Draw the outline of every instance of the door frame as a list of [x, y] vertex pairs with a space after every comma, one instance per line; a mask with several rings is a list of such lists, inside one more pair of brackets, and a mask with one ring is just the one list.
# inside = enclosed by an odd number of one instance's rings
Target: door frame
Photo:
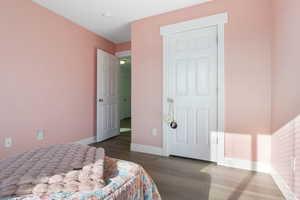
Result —
[[218, 46], [218, 87], [217, 122], [217, 132], [211, 135], [210, 143], [211, 149], [211, 161], [219, 163], [224, 161], [225, 155], [224, 119], [225, 118], [224, 113], [224, 84], [225, 86], [224, 71], [225, 66], [224, 57], [224, 26], [228, 21], [228, 13], [223, 13], [219, 14], [174, 24], [160, 27], [160, 33], [163, 38], [163, 97], [162, 101], [163, 107], [163, 117], [162, 115], [163, 123], [163, 138], [162, 156], [170, 156], [169, 149], [169, 144], [168, 125], [165, 121], [166, 113], [168, 113], [167, 92], [167, 70], [168, 66], [167, 61], [168, 53], [167, 46], [167, 42], [168, 36], [178, 33], [192, 30], [205, 28], [211, 26], [217, 26]]
[[[129, 57], [130, 56], [131, 58], [131, 50], [128, 50], [124, 51], [116, 52], [115, 55], [117, 57], [120, 59], [125, 57]], [[132, 63], [131, 66], [131, 81], [130, 79], [131, 83], [132, 83], [132, 76], [133, 78], [132, 73]], [[131, 85], [131, 92], [130, 97], [132, 101], [132, 84]], [[132, 103], [131, 105], [131, 114], [132, 112]], [[120, 108], [119, 110], [119, 117], [120, 115]], [[131, 117], [131, 123], [132, 121], [132, 115]]]

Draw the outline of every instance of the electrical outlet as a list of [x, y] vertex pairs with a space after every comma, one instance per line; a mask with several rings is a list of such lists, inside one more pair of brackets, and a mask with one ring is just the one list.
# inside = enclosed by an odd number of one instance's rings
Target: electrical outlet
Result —
[[155, 128], [152, 129], [152, 134], [153, 136], [157, 136], [157, 129]]
[[37, 129], [37, 135], [36, 133], [37, 140], [43, 140], [44, 138], [44, 130], [43, 129], [39, 129], [38, 131]]
[[12, 145], [12, 138], [5, 138], [4, 145], [6, 148], [10, 148]]

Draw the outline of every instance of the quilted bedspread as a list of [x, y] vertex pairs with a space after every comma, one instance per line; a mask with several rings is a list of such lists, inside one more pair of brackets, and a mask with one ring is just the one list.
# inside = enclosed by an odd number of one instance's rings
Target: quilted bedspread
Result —
[[152, 179], [147, 173], [140, 165], [131, 162], [105, 157], [104, 174], [104, 178], [106, 183], [106, 187], [89, 192], [84, 192], [70, 193], [62, 192], [44, 196], [40, 197], [32, 195], [20, 197], [10, 198], [6, 198], [5, 200], [68, 200], [162, 200], [156, 186]]
[[32, 194], [41, 196], [45, 193], [49, 194], [63, 191], [68, 192], [89, 191], [95, 188], [102, 188], [104, 185], [103, 181], [105, 152], [103, 148], [98, 148], [77, 144], [59, 144], [37, 149], [31, 151], [22, 153], [0, 161], [0, 197], [17, 196]]

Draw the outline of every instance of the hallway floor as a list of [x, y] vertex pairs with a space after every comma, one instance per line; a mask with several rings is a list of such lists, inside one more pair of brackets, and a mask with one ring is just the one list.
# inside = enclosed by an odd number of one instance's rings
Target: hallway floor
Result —
[[127, 118], [120, 121], [120, 133], [123, 134], [131, 134], [131, 118]]

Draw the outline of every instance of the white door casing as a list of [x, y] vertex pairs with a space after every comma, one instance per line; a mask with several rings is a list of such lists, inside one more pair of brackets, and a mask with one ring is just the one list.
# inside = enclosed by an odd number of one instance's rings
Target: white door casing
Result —
[[120, 124], [119, 117], [119, 97], [118, 91], [119, 69], [119, 62], [118, 58], [111, 54], [107, 53], [102, 50], [97, 50], [97, 142], [99, 142], [118, 135], [120, 134], [119, 128]]
[[[131, 65], [130, 68], [130, 74], [126, 75], [129, 77], [123, 77], [127, 79], [129, 78], [130, 79], [129, 82], [130, 86], [129, 91], [130, 89], [129, 96], [127, 95], [125, 96], [126, 100], [126, 105], [121, 105], [124, 104], [124, 97], [122, 97], [122, 91], [119, 91], [119, 96], [120, 94], [119, 100], [120, 98], [119, 102], [120, 116], [119, 116], [121, 120], [126, 118], [131, 117], [131, 95], [132, 85], [131, 87], [132, 78]], [[119, 58], [119, 59], [127, 57], [131, 57], [131, 50], [126, 50], [128, 51], [124, 51], [118, 52], [114, 55]], [[122, 75], [120, 71], [120, 79], [122, 79]], [[119, 85], [119, 90], [123, 90], [122, 89]], [[126, 109], [124, 110], [120, 110], [125, 107]]]
[[[172, 154], [217, 162], [222, 162], [224, 159], [224, 25], [228, 20], [227, 12], [207, 17], [171, 25], [161, 27], [161, 35], [163, 36], [164, 58], [164, 71], [163, 114], [163, 120], [168, 119], [167, 115], [169, 111], [169, 107], [168, 98], [174, 99], [175, 113], [178, 123], [178, 129], [173, 131], [164, 120], [163, 127], [163, 155], [168, 156]], [[173, 41], [177, 37], [190, 38], [190, 42], [197, 37], [199, 39], [188, 46], [191, 46], [185, 50]], [[209, 73], [206, 68], [207, 66], [204, 61], [199, 55], [203, 53], [205, 48], [211, 53], [210, 57], [215, 57], [214, 61], [209, 63]], [[198, 83], [203, 83], [207, 81], [207, 77], [210, 79], [209, 83], [209, 87], [195, 86], [196, 76], [198, 80]], [[212, 30], [210, 41], [201, 39], [201, 34], [209, 33]], [[188, 65], [187, 70], [182, 70], [181, 66]], [[207, 47], [215, 42], [215, 47]], [[178, 51], [174, 53], [175, 48], [180, 49], [182, 52]], [[176, 57], [179, 58], [175, 66], [174, 63]], [[170, 82], [175, 86], [169, 89]], [[203, 96], [208, 90], [209, 88], [209, 95]], [[202, 131], [205, 134], [194, 134], [200, 133], [197, 129]], [[204, 72], [197, 76], [195, 75], [200, 71]], [[183, 102], [189, 102], [185, 107]], [[205, 78], [205, 73], [210, 75]], [[177, 77], [179, 81], [174, 81]], [[173, 149], [173, 144], [177, 144]], [[213, 64], [213, 70], [210, 69]], [[202, 123], [196, 123], [197, 120]], [[186, 59], [190, 60], [189, 64]], [[178, 72], [176, 78], [176, 70]], [[179, 94], [180, 98], [175, 94]], [[198, 138], [202, 138], [200, 142]]]

